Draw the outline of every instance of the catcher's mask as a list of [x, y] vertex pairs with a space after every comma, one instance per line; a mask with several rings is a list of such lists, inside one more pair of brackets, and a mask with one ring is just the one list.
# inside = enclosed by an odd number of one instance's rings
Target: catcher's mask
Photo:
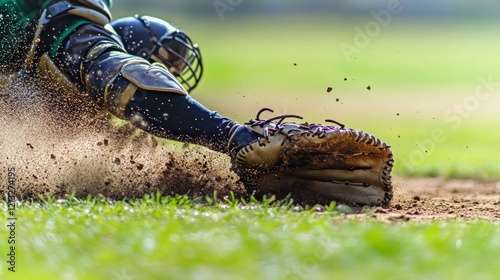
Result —
[[202, 60], [200, 51], [197, 45], [193, 43], [186, 33], [169, 23], [160, 19], [152, 17], [135, 15], [134, 17], [128, 17], [117, 20], [111, 23], [112, 26], [121, 38], [127, 52], [144, 58], [152, 62], [158, 62], [163, 64], [168, 68], [169, 72], [173, 74], [184, 87], [189, 92], [195, 88], [201, 79], [203, 68]]

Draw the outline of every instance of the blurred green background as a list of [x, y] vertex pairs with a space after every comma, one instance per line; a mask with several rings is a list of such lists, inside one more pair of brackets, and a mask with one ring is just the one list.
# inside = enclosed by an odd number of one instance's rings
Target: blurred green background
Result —
[[325, 118], [336, 119], [353, 128], [374, 134], [392, 146], [396, 157], [395, 175], [436, 176], [484, 178], [500, 178], [500, 134], [497, 123], [500, 100], [500, 72], [498, 51], [500, 43], [498, 8], [500, 3], [492, 1], [471, 2], [467, 1], [351, 1], [247, 1], [243, 0], [181, 1], [114, 1], [112, 12], [116, 18], [140, 13], [163, 18], [184, 29], [201, 48], [206, 70], [200, 86], [193, 92], [193, 96], [209, 108], [242, 122], [254, 117], [258, 109], [271, 106], [278, 114], [291, 113], [303, 115], [309, 122], [322, 122]]

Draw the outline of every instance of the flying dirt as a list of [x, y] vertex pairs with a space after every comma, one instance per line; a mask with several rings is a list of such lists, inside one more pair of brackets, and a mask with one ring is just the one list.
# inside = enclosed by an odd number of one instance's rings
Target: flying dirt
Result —
[[1, 192], [5, 193], [7, 189], [7, 170], [14, 168], [16, 176], [16, 198], [24, 200], [50, 196], [58, 198], [73, 194], [78, 197], [95, 196], [104, 196], [112, 199], [135, 198], [160, 191], [164, 195], [187, 194], [191, 197], [206, 196], [213, 196], [215, 190], [219, 196], [229, 195], [231, 191], [238, 195], [244, 195], [245, 191], [236, 174], [231, 173], [229, 157], [198, 146], [157, 139], [126, 124], [117, 124], [108, 113], [101, 110], [85, 96], [68, 94], [52, 90], [46, 90], [35, 84], [20, 80], [14, 76], [1, 75], [0, 80], [0, 180]]

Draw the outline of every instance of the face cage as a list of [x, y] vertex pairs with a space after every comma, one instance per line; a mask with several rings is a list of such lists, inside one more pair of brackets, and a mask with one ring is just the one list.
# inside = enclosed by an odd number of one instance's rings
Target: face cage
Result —
[[179, 81], [185, 88], [189, 92], [196, 87], [200, 80], [203, 72], [203, 68], [201, 54], [197, 45], [192, 43], [188, 36], [181, 31], [177, 30], [173, 33], [164, 35], [158, 42], [151, 55], [151, 59], [164, 64], [169, 70]]
[[201, 54], [197, 45], [192, 43], [189, 37], [183, 32], [178, 29], [171, 33], [166, 34], [159, 39], [155, 37], [150, 27], [150, 22], [143, 16], [136, 16], [144, 25], [150, 37], [155, 44], [155, 47], [149, 52], [145, 58], [164, 64], [168, 68], [169, 72], [173, 74], [185, 89], [189, 92], [193, 90], [198, 85], [203, 73], [203, 67]]

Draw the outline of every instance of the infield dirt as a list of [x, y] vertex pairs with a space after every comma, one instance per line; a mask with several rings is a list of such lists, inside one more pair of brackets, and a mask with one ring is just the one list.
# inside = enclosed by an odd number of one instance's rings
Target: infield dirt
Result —
[[394, 181], [395, 190], [393, 200], [390, 207], [386, 209], [378, 208], [374, 209], [373, 216], [378, 219], [394, 221], [413, 221], [439, 219], [473, 219], [500, 220], [500, 182], [492, 181], [481, 181], [460, 179], [449, 180], [442, 178], [411, 178], [397, 177]]

